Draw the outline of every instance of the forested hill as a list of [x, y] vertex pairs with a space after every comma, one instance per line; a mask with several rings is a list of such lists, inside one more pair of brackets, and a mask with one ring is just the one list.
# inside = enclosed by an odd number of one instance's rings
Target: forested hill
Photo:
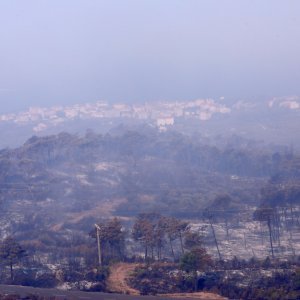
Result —
[[65, 214], [72, 212], [81, 213], [101, 204], [106, 214], [134, 215], [139, 212], [157, 210], [167, 208], [167, 213], [171, 215], [195, 216], [219, 194], [225, 193], [230, 195], [238, 206], [258, 204], [261, 187], [271, 178], [276, 181], [289, 178], [299, 178], [299, 157], [284, 147], [272, 149], [261, 144], [236, 137], [226, 140], [208, 140], [201, 137], [191, 137], [170, 131], [162, 133], [150, 128], [143, 128], [139, 131], [116, 130], [103, 136], [88, 131], [84, 137], [65, 133], [44, 137], [32, 137], [21, 147], [14, 149], [3, 149], [0, 153], [0, 166], [1, 204], [3, 209], [9, 211], [20, 211], [24, 214], [40, 211], [47, 214], [48, 221], [58, 222], [60, 218], [65, 221]]
[[[143, 216], [158, 216], [158, 220], [175, 220], [188, 224], [201, 235], [201, 240], [212, 256], [230, 259], [236, 256], [247, 258], [253, 254], [263, 258], [268, 255], [285, 257], [298, 254], [299, 248], [300, 158], [290, 148], [270, 146], [236, 137], [210, 139], [199, 136], [186, 136], [172, 131], [160, 132], [150, 127], [145, 127], [135, 131], [118, 128], [105, 135], [96, 134], [90, 131], [84, 136], [73, 135], [66, 133], [44, 137], [32, 137], [21, 147], [14, 149], [4, 149], [0, 151], [0, 204], [1, 208], [0, 233], [3, 241], [12, 241], [9, 236], [13, 236], [27, 252], [30, 269], [34, 265], [53, 275], [49, 269], [66, 265], [66, 276], [61, 282], [70, 280], [79, 274], [83, 279], [82, 258], [88, 266], [94, 266], [97, 258], [96, 244], [90, 233], [95, 224], [110, 224], [117, 221], [126, 237], [126, 251], [129, 258], [141, 255], [141, 247], [133, 242], [132, 225]], [[163, 241], [166, 259], [170, 259], [167, 240]], [[271, 246], [266, 242], [271, 235]], [[150, 233], [149, 237], [157, 235]]]
[[8, 172], [19, 169], [26, 172], [26, 165], [38, 165], [44, 169], [50, 169], [61, 165], [66, 162], [87, 165], [97, 162], [105, 162], [121, 161], [128, 164], [132, 161], [142, 163], [146, 160], [158, 160], [169, 161], [182, 166], [199, 168], [203, 171], [211, 171], [226, 174], [235, 174], [241, 176], [269, 176], [276, 173], [288, 161], [295, 159], [294, 154], [287, 148], [273, 147], [277, 150], [271, 150], [269, 146], [264, 149], [262, 144], [249, 140], [242, 139], [235, 136], [226, 140], [219, 138], [223, 143], [216, 142], [217, 145], [200, 137], [188, 137], [176, 132], [161, 133], [155, 130], [145, 132], [127, 131], [117, 134], [98, 135], [90, 131], [83, 137], [66, 133], [44, 137], [32, 137], [21, 147], [13, 150], [5, 149], [0, 152], [2, 174]]

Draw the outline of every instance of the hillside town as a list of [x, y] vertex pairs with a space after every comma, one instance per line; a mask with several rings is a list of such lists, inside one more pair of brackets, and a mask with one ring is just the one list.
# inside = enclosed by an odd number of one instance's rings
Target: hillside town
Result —
[[139, 104], [126, 104], [122, 103], [116, 104], [109, 104], [103, 101], [98, 101], [94, 103], [77, 104], [70, 106], [55, 106], [47, 108], [37, 107], [32, 107], [28, 110], [24, 112], [0, 115], [0, 122], [13, 122], [20, 125], [25, 124], [34, 123], [35, 125], [33, 129], [36, 133], [45, 130], [49, 126], [54, 126], [67, 121], [78, 119], [121, 118], [129, 118], [141, 120], [147, 120], [151, 121], [163, 130], [166, 126], [173, 125], [175, 118], [179, 117], [190, 118], [196, 118], [202, 121], [209, 120], [215, 113], [226, 114], [230, 113], [231, 109], [224, 104], [219, 103], [212, 99], [198, 99], [198, 100], [183, 102], [163, 102]]

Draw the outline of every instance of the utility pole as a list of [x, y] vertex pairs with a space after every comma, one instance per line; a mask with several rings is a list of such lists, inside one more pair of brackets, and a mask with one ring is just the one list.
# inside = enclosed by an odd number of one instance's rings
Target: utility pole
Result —
[[100, 231], [101, 229], [99, 225], [95, 224], [96, 232], [97, 239], [98, 251], [98, 258], [99, 266], [102, 267], [102, 262], [101, 247], [100, 235]]

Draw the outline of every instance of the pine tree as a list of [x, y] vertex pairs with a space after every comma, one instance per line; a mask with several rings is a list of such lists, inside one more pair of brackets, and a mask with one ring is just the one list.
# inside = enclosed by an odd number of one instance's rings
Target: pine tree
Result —
[[11, 283], [13, 280], [13, 266], [19, 262], [21, 258], [25, 256], [25, 251], [16, 240], [12, 237], [7, 237], [0, 245], [0, 259], [5, 263], [9, 265], [10, 269], [10, 275]]

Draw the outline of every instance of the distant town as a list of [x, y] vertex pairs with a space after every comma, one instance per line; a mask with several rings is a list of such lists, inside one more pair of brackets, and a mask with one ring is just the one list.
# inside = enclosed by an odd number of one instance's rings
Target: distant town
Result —
[[[114, 104], [110, 104], [104, 101], [99, 101], [92, 103], [77, 104], [69, 106], [35, 107], [31, 107], [26, 111], [0, 115], [0, 122], [11, 122], [21, 125], [27, 125], [32, 124], [34, 133], [41, 132], [49, 128], [71, 120], [75, 120], [82, 119], [82, 120], [108, 118], [106, 119], [123, 118], [128, 118], [140, 120], [147, 120], [152, 122], [161, 130], [165, 130], [167, 126], [172, 126], [177, 118], [192, 118], [204, 121], [210, 120], [214, 114], [228, 114], [233, 110], [249, 109], [249, 105], [253, 108], [255, 104], [244, 101], [238, 101], [231, 107], [224, 103], [222, 97], [218, 101], [211, 99], [199, 99], [191, 101], [157, 102], [138, 104], [126, 104], [122, 103]], [[297, 110], [300, 108], [300, 102], [297, 96], [288, 97], [274, 98], [265, 103], [267, 108], [272, 109], [276, 107]]]
[[166, 126], [174, 124], [174, 118], [179, 117], [190, 117], [197, 118], [204, 121], [210, 119], [214, 113], [218, 113], [225, 114], [231, 112], [230, 108], [223, 104], [218, 103], [212, 99], [201, 99], [197, 100], [184, 102], [165, 102], [138, 104], [109, 104], [103, 101], [98, 101], [94, 103], [77, 104], [70, 106], [54, 106], [49, 108], [33, 107], [24, 112], [1, 115], [0, 121], [11, 121], [18, 124], [22, 124], [35, 123], [34, 131], [39, 132], [45, 130], [49, 126], [54, 126], [69, 120], [80, 119], [105, 118], [130, 118], [155, 121], [156, 125], [163, 130]]

